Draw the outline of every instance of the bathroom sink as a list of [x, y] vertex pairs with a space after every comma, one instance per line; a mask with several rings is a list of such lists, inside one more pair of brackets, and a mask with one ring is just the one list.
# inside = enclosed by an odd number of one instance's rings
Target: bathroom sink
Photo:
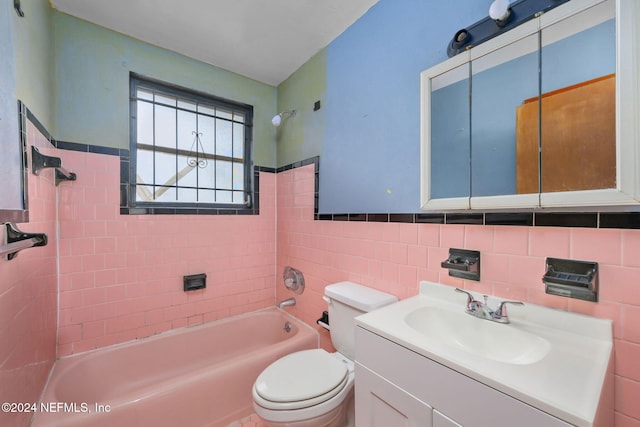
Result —
[[[356, 317], [356, 324], [360, 329], [374, 334], [478, 382], [563, 420], [568, 420], [571, 425], [594, 427], [593, 420], [595, 408], [599, 407], [603, 386], [608, 389], [606, 396], [612, 396], [611, 371], [613, 338], [611, 321], [544, 307], [528, 302], [521, 306], [508, 306], [509, 323], [500, 323], [466, 314], [468, 296], [455, 291], [453, 287], [431, 282], [421, 282], [420, 294]], [[491, 308], [497, 308], [502, 300], [490, 295], [484, 303]], [[412, 370], [415, 366], [399, 366], [396, 371]], [[483, 300], [482, 295], [472, 293], [475, 300]], [[411, 372], [406, 373], [408, 381], [414, 381]], [[358, 362], [358, 342], [356, 338], [356, 362]], [[434, 382], [442, 381], [441, 377], [433, 377]]]
[[415, 309], [406, 315], [405, 320], [407, 325], [430, 340], [463, 350], [474, 355], [499, 362], [524, 365], [534, 363], [540, 360], [549, 353], [550, 345], [548, 341], [538, 336], [508, 324], [501, 324], [481, 319], [468, 315], [461, 309], [456, 311], [432, 306], [428, 306]]

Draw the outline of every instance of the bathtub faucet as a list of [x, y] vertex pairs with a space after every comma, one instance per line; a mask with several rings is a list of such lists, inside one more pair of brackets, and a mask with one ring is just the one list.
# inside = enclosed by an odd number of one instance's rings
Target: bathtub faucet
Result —
[[296, 304], [296, 301], [294, 297], [292, 297], [278, 303], [278, 308], [282, 309], [283, 308], [288, 306], [292, 306]]

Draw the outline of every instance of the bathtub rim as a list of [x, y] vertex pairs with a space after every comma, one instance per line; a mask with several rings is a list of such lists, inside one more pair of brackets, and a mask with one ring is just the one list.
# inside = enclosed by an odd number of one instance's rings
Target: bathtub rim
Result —
[[[38, 397], [38, 402], [42, 402], [49, 388], [58, 363], [60, 361], [84, 357], [90, 357], [91, 354], [107, 350], [112, 351], [119, 348], [137, 344], [152, 339], [158, 339], [196, 328], [214, 327], [216, 325], [247, 317], [264, 312], [275, 312], [293, 320], [299, 328], [304, 328], [315, 335], [316, 341], [316, 348], [320, 348], [320, 335], [319, 331], [300, 319], [288, 312], [275, 306], [270, 306], [260, 309], [209, 321], [193, 325], [187, 325], [163, 331], [153, 335], [93, 349], [56, 358], [50, 369], [45, 383]], [[30, 420], [30, 425], [33, 421], [33, 414]]]
[[[206, 322], [174, 328], [151, 335], [127, 341], [67, 355], [56, 358], [50, 372], [49, 377], [50, 377], [56, 362], [63, 360], [74, 358], [82, 356], [87, 356], [92, 353], [98, 352], [131, 345], [153, 339], [158, 339], [189, 330], [201, 328], [212, 327], [218, 324], [226, 323], [263, 312], [274, 311], [291, 318], [297, 323], [299, 327], [303, 327], [316, 334], [319, 349], [320, 343], [320, 335], [319, 331], [300, 319], [288, 312], [275, 306], [271, 306], [260, 309], [235, 315], [217, 319]], [[49, 378], [46, 385], [48, 386]]]

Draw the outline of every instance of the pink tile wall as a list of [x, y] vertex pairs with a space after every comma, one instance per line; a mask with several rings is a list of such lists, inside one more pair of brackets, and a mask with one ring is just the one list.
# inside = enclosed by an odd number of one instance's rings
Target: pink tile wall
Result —
[[[30, 223], [15, 224], [23, 232], [46, 233], [48, 237], [48, 246], [23, 250], [12, 260], [0, 259], [0, 402], [37, 402], [56, 356], [56, 325], [57, 307], [56, 252], [57, 240], [55, 222], [56, 193], [52, 170], [43, 170], [39, 176], [28, 174], [28, 187], [30, 210]], [[0, 412], [0, 426], [27, 426], [31, 415], [27, 412], [17, 413]], [[40, 152], [51, 155], [51, 145], [30, 123], [27, 132], [29, 146], [43, 147]]]
[[[328, 333], [315, 325], [315, 321], [327, 307], [321, 296], [326, 284], [346, 280], [355, 281], [405, 298], [417, 294], [419, 280], [431, 280], [499, 296], [610, 319], [614, 321], [615, 355], [615, 395], [616, 427], [640, 427], [640, 304], [640, 231], [566, 228], [413, 224], [313, 221], [314, 187], [314, 172], [313, 165], [277, 174], [277, 238], [278, 246], [276, 292], [277, 301], [293, 296], [284, 287], [280, 274], [287, 264], [299, 269], [305, 274], [307, 290], [301, 295], [296, 295], [297, 305], [285, 309], [320, 330], [323, 348], [332, 349]], [[600, 303], [591, 303], [546, 295], [540, 279], [544, 272], [545, 259], [549, 256], [597, 261], [600, 267]], [[450, 246], [482, 250], [482, 282], [473, 282], [450, 278], [439, 263], [447, 257]]]
[[[275, 174], [260, 175], [260, 215], [253, 216], [175, 215], [119, 215], [120, 162], [118, 157], [70, 151], [61, 151], [65, 167], [77, 173], [77, 181], [63, 184], [60, 189], [59, 215], [60, 235], [60, 315], [58, 337], [58, 356], [64, 356], [148, 336], [174, 328], [201, 323], [274, 305], [275, 219]], [[183, 275], [207, 273], [207, 289], [183, 292]]]

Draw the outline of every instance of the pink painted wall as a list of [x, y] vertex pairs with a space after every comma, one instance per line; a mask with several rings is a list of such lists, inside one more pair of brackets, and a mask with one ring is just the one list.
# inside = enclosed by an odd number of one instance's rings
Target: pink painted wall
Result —
[[[28, 186], [30, 210], [30, 223], [16, 224], [17, 228], [25, 232], [46, 233], [48, 237], [48, 246], [23, 250], [12, 260], [0, 259], [0, 402], [37, 402], [56, 356], [56, 326], [57, 306], [56, 251], [57, 241], [55, 221], [56, 191], [51, 170], [43, 170], [39, 176], [28, 174]], [[27, 412], [17, 413], [0, 412], [0, 426], [27, 426], [31, 414]], [[47, 154], [52, 152], [50, 143], [29, 124], [27, 132], [29, 145], [42, 146], [41, 152]]]
[[[61, 185], [59, 209], [60, 237], [60, 315], [58, 337], [58, 355], [64, 356], [152, 335], [173, 328], [201, 323], [274, 305], [275, 219], [275, 174], [260, 174], [260, 215], [233, 216], [223, 215], [119, 215], [120, 157], [72, 151], [60, 151], [65, 167], [77, 173], [77, 181]], [[207, 273], [207, 289], [183, 292], [183, 275]]]
[[[344, 280], [352, 280], [405, 298], [417, 294], [419, 280], [436, 281], [503, 297], [610, 319], [614, 321], [615, 355], [615, 393], [616, 427], [640, 427], [640, 231], [568, 228], [415, 224], [313, 221], [314, 191], [314, 172], [313, 165], [277, 174], [277, 239], [278, 245], [277, 270], [279, 275], [286, 264], [299, 269], [305, 274], [307, 290], [301, 295], [296, 295], [297, 305], [286, 310], [321, 330], [322, 347], [332, 349], [328, 333], [315, 325], [326, 305], [321, 297], [327, 284]], [[540, 279], [544, 273], [545, 260], [547, 256], [597, 261], [600, 268], [600, 303], [591, 303], [546, 295]], [[450, 278], [439, 263], [447, 257], [449, 247], [476, 249], [482, 251], [482, 282], [473, 282]], [[292, 296], [278, 275], [276, 286], [277, 300]]]

